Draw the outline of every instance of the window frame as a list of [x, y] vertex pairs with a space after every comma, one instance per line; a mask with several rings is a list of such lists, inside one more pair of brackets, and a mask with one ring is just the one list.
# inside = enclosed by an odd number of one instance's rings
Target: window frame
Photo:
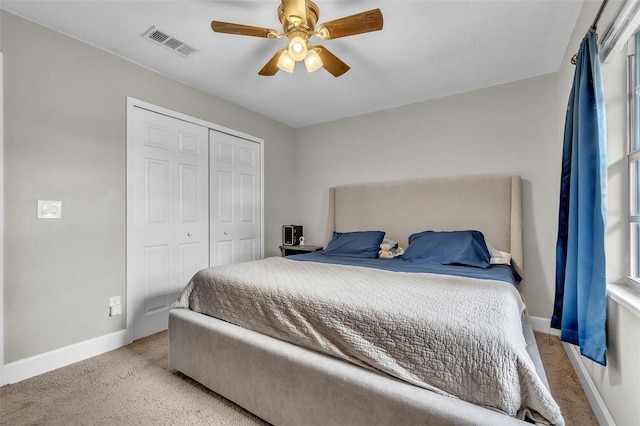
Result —
[[627, 184], [628, 220], [627, 226], [628, 232], [627, 245], [627, 284], [631, 287], [640, 292], [640, 181], [640, 76], [640, 51], [640, 42], [640, 32], [630, 37], [628, 48], [627, 72], [628, 96], [628, 109], [627, 165]]

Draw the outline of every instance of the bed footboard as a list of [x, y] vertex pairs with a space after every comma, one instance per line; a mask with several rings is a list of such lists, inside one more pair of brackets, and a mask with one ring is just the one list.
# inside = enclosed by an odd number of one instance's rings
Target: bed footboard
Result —
[[300, 347], [185, 309], [173, 309], [169, 317], [169, 366], [183, 373], [270, 423], [280, 425], [316, 425], [339, 424], [359, 425], [410, 424], [451, 425], [523, 425], [521, 421], [458, 399], [447, 397]]

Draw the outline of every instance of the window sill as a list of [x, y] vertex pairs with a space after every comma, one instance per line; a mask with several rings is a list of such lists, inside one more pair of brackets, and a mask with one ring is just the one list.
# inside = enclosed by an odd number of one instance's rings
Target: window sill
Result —
[[628, 285], [627, 284], [609, 283], [607, 287], [608, 296], [613, 300], [630, 311], [636, 316], [640, 317], [640, 293]]

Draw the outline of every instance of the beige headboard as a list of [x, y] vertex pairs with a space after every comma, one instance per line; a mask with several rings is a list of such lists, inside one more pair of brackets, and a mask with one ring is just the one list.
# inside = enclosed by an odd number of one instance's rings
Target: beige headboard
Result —
[[478, 230], [483, 233], [487, 242], [497, 249], [512, 253], [512, 266], [523, 277], [523, 261], [521, 191], [521, 176], [490, 176], [460, 177], [341, 186], [330, 189], [328, 225], [325, 240], [325, 246], [329, 241], [334, 230], [340, 232], [371, 230], [386, 231], [385, 238], [397, 241], [406, 248], [409, 234], [426, 230], [446, 231], [457, 230]]

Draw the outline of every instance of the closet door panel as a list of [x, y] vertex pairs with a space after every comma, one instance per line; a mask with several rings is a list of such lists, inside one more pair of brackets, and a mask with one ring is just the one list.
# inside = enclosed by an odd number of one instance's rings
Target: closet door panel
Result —
[[209, 266], [208, 206], [208, 128], [140, 108], [133, 107], [133, 135], [128, 144], [133, 144], [128, 156], [128, 185], [130, 192], [127, 208], [133, 211], [128, 223], [128, 274], [127, 279], [129, 312], [133, 312], [133, 340], [167, 329], [169, 310], [172, 302], [196, 271]]
[[255, 260], [261, 257], [262, 214], [261, 197], [261, 182], [262, 176], [260, 154], [260, 144], [225, 133], [210, 130], [210, 186], [211, 190], [210, 199], [217, 204], [212, 206], [210, 213], [210, 236], [211, 240], [210, 259], [211, 266]]

